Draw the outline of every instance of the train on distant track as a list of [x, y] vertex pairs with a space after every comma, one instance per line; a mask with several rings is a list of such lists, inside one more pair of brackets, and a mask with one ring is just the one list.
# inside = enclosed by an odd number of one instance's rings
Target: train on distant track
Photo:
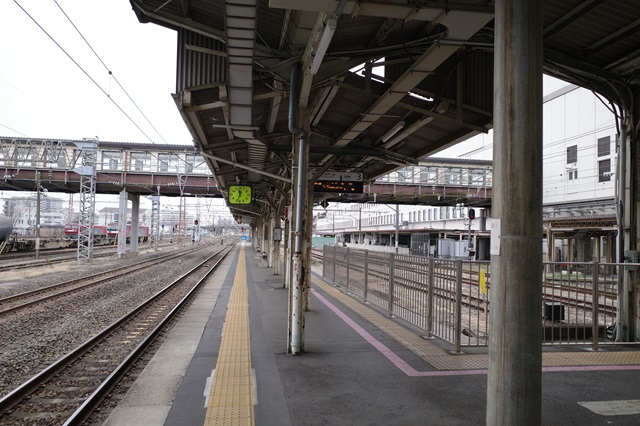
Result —
[[12, 219], [6, 216], [0, 215], [0, 244], [4, 243], [4, 242], [9, 236], [10, 235], [13, 228], [13, 223]]
[[[36, 246], [36, 237], [20, 236], [13, 232], [13, 222], [11, 218], [0, 215], [0, 253], [12, 251], [28, 251], [35, 250]], [[72, 248], [77, 247], [78, 233], [78, 224], [69, 224], [64, 226], [61, 238], [40, 238], [40, 248]], [[106, 226], [102, 226], [94, 225], [93, 240], [93, 245], [104, 245], [115, 244], [118, 236], [118, 223], [112, 223]], [[149, 228], [145, 226], [139, 226], [138, 231], [138, 239], [139, 243], [147, 242], [149, 238]], [[129, 224], [126, 231], [127, 243], [130, 243], [131, 225]]]
[[[93, 232], [94, 244], [99, 245], [110, 244], [114, 244], [117, 238], [119, 231], [118, 223], [113, 222], [106, 226], [98, 226], [94, 225]], [[64, 229], [64, 239], [69, 240], [77, 240], [78, 234], [78, 224], [73, 224], [69, 225], [66, 225]], [[147, 242], [149, 237], [149, 228], [145, 226], [138, 226], [138, 242], [140, 243]], [[131, 224], [127, 224], [126, 231], [126, 242], [130, 244], [131, 236]]]

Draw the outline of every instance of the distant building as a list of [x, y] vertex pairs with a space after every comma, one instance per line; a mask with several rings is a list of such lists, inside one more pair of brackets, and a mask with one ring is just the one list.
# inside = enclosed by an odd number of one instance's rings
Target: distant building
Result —
[[[109, 224], [114, 222], [118, 222], [119, 216], [120, 211], [118, 207], [105, 207], [97, 211], [96, 214], [95, 224], [105, 226]], [[150, 226], [150, 213], [148, 213], [147, 209], [139, 209], [139, 226]], [[127, 210], [127, 221], [130, 222], [132, 217], [132, 211], [129, 207]]]
[[[544, 251], [548, 260], [612, 262], [616, 257], [615, 201], [617, 149], [615, 116], [592, 91], [572, 85], [567, 86], [543, 98], [543, 216], [546, 235]], [[491, 210], [475, 209], [476, 220], [468, 227], [469, 206], [399, 206], [397, 218], [393, 206], [367, 204], [335, 207], [331, 204], [329, 209], [317, 215], [314, 232], [319, 235], [337, 235], [340, 243], [390, 246], [395, 244], [395, 227], [400, 228], [399, 245], [413, 250], [415, 237], [410, 239], [408, 234], [419, 229], [429, 232], [437, 230], [444, 234], [453, 229], [483, 232], [490, 228]], [[493, 154], [493, 136], [491, 130], [440, 152], [419, 165], [404, 167], [377, 179], [381, 182], [420, 185], [427, 185], [442, 179], [445, 184], [479, 186], [493, 186], [492, 160]], [[452, 163], [445, 166], [436, 164], [448, 162]], [[460, 167], [455, 165], [454, 161], [461, 161]]]
[[[37, 204], [36, 193], [26, 197], [14, 197], [4, 200], [3, 210], [3, 214], [13, 219], [14, 223], [14, 232], [20, 235], [34, 235], [35, 232]], [[40, 199], [40, 222], [41, 228], [63, 228], [67, 220], [67, 210], [63, 208], [64, 204], [63, 200], [49, 196], [42, 195]], [[47, 234], [55, 234], [55, 232], [47, 232]]]

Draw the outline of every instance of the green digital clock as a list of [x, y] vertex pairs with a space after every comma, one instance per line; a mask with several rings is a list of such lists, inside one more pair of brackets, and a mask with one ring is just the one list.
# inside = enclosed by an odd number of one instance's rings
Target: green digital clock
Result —
[[252, 190], [251, 186], [243, 185], [230, 185], [228, 189], [228, 200], [229, 204], [237, 204], [246, 205], [252, 203]]

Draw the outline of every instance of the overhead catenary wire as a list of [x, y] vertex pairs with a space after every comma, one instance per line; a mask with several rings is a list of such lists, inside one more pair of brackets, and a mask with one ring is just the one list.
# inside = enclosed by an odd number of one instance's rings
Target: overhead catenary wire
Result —
[[[50, 108], [46, 105], [22, 90], [21, 89], [5, 79], [0, 75], [0, 81], [2, 81], [6, 84], [11, 87], [18, 92], [27, 99], [36, 104], [42, 108], [48, 111], [48, 113], [55, 116], [60, 119], [65, 121], [70, 124], [72, 123], [71, 119], [61, 114], [61, 111], [57, 111]], [[5, 127], [19, 134], [24, 137], [31, 137], [5, 125], [2, 126]]]
[[0, 127], [1, 126], [19, 134], [24, 137], [30, 137], [26, 135], [6, 125], [2, 123], [0, 123]]
[[104, 94], [108, 97], [111, 101], [131, 122], [150, 142], [155, 143], [142, 129], [123, 109], [88, 73], [56, 40], [42, 27], [36, 19], [27, 12], [17, 0], [14, 0], [14, 2], [56, 45], [82, 72], [86, 77], [90, 79], [93, 84]]
[[116, 83], [136, 108], [149, 124], [160, 138], [166, 143], [167, 142], [160, 132], [156, 128], [132, 98], [126, 90], [120, 83], [116, 77], [110, 69], [101, 58], [71, 19], [62, 8], [58, 3], [57, 0], [53, 1], [60, 10], [87, 45], [104, 67], [108, 71], [109, 75]]

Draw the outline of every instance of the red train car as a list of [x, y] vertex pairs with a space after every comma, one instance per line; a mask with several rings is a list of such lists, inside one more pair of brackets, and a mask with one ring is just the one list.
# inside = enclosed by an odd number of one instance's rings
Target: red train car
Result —
[[[143, 226], [138, 226], [138, 240], [140, 243], [148, 241], [149, 235], [149, 227]], [[118, 228], [118, 223], [114, 222], [109, 224], [106, 231], [109, 238], [114, 239], [117, 237], [119, 231]], [[131, 225], [127, 224], [126, 233], [127, 243], [131, 242], [130, 241], [131, 231]]]
[[[94, 224], [93, 231], [94, 239], [94, 243], [101, 244], [108, 243], [109, 239], [106, 226], [95, 226]], [[66, 224], [63, 230], [64, 234], [64, 239], [72, 240], [77, 239], [78, 231], [78, 224]]]

